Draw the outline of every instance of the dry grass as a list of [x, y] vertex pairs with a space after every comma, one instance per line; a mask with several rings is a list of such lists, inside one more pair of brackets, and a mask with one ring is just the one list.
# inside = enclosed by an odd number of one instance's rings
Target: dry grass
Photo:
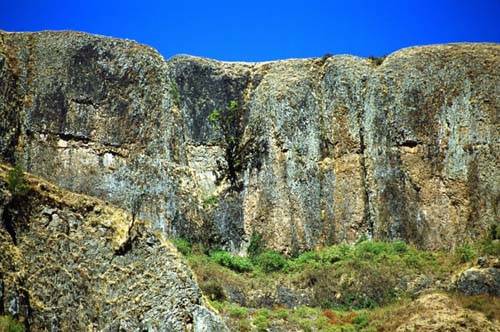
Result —
[[485, 295], [467, 296], [459, 294], [452, 294], [451, 298], [455, 304], [461, 307], [471, 310], [483, 313], [489, 321], [496, 321], [497, 324], [500, 324], [500, 297]]

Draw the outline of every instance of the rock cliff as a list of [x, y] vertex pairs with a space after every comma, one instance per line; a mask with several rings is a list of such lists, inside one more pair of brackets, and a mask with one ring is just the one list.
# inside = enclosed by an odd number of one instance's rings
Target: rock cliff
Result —
[[29, 331], [227, 331], [221, 319], [207, 308], [190, 269], [183, 262], [178, 252], [158, 231], [154, 231], [147, 223], [136, 219], [124, 211], [100, 200], [62, 190], [46, 181], [33, 177], [29, 178], [29, 192], [20, 200], [4, 189], [8, 167], [0, 165], [0, 259], [0, 314], [10, 314], [22, 321]]
[[289, 254], [331, 243], [352, 242], [363, 236], [379, 239], [401, 239], [426, 248], [451, 248], [459, 243], [481, 237], [498, 218], [499, 188], [499, 153], [498, 114], [500, 107], [500, 46], [496, 44], [456, 44], [409, 48], [391, 54], [381, 62], [350, 56], [340, 56], [259, 63], [228, 63], [181, 55], [165, 61], [154, 49], [132, 42], [73, 32], [0, 33], [0, 156], [4, 161], [22, 163], [27, 170], [76, 192], [84, 193], [119, 205], [137, 215], [150, 220], [166, 234], [191, 238], [244, 253], [253, 234], [261, 234], [268, 246]]

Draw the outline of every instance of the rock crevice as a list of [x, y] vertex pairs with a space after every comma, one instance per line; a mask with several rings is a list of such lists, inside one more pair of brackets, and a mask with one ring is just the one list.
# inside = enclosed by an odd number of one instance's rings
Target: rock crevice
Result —
[[[335, 56], [318, 59], [299, 59], [262, 63], [228, 63], [180, 55], [165, 61], [155, 50], [132, 42], [72, 32], [43, 32], [39, 33], [1, 33], [0, 56], [0, 156], [5, 161], [22, 163], [27, 169], [68, 189], [104, 199], [131, 210], [143, 196], [138, 215], [151, 220], [167, 234], [185, 237], [245, 254], [253, 233], [261, 234], [267, 246], [289, 254], [332, 243], [353, 242], [363, 236], [386, 240], [401, 239], [426, 248], [452, 248], [461, 242], [480, 238], [495, 221], [498, 208], [498, 131], [500, 47], [496, 44], [456, 44], [409, 48], [393, 53], [376, 67], [371, 60], [350, 56]], [[220, 171], [228, 166], [224, 137], [208, 118], [215, 109], [223, 110], [233, 100], [242, 108], [239, 121], [241, 128], [237, 149], [242, 155], [234, 181], [221, 180]]]

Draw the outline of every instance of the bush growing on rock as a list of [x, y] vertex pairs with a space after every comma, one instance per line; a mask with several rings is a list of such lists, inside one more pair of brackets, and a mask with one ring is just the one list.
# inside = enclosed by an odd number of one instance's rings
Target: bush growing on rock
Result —
[[262, 253], [265, 247], [265, 243], [263, 239], [262, 235], [256, 232], [253, 232], [251, 237], [249, 246], [247, 251], [250, 258], [251, 257], [255, 257]]
[[253, 265], [251, 261], [245, 257], [241, 257], [233, 255], [225, 251], [216, 251], [211, 254], [211, 259], [215, 262], [234, 271], [239, 272], [249, 272], [253, 270]]
[[459, 262], [464, 263], [466, 263], [472, 261], [477, 255], [475, 249], [471, 246], [467, 244], [466, 244], [456, 248], [455, 253], [456, 256]]
[[284, 269], [287, 265], [287, 261], [282, 255], [275, 251], [265, 251], [254, 259], [255, 263], [261, 268], [263, 272], [267, 273], [279, 271]]
[[192, 246], [190, 242], [182, 238], [173, 238], [175, 239], [171, 239], [172, 244], [176, 247], [179, 252], [180, 252], [185, 256], [187, 256], [191, 254], [192, 252]]
[[15, 197], [21, 197], [25, 195], [28, 191], [29, 187], [26, 181], [23, 170], [19, 164], [17, 164], [8, 172], [7, 183], [7, 188], [11, 194]]

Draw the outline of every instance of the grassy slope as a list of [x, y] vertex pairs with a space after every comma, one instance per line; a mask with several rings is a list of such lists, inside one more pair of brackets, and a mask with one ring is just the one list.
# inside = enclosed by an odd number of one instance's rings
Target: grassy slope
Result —
[[[196, 275], [200, 286], [213, 305], [228, 321], [235, 331], [263, 331], [267, 330], [288, 331], [393, 331], [400, 325], [408, 321], [417, 312], [424, 314], [430, 305], [415, 305], [413, 300], [419, 295], [431, 292], [446, 293], [446, 299], [455, 310], [450, 315], [461, 315], [463, 308], [481, 312], [496, 325], [500, 320], [500, 306], [497, 298], [486, 296], [465, 297], [446, 291], [453, 274], [466, 268], [480, 255], [499, 255], [500, 250], [498, 241], [487, 240], [474, 246], [465, 245], [452, 252], [438, 251], [434, 252], [422, 251], [401, 242], [392, 243], [364, 241], [354, 245], [337, 245], [306, 253], [292, 259], [283, 258], [273, 266], [278, 267], [272, 272], [268, 272], [267, 263], [261, 260], [259, 255], [253, 258], [242, 258], [219, 252], [208, 252], [198, 245], [193, 245], [178, 239], [173, 242], [183, 252]], [[270, 305], [260, 305], [255, 294], [271, 294], [277, 285], [283, 285], [297, 292], [309, 292], [309, 304], [288, 307], [267, 301]], [[244, 303], [236, 303], [227, 292], [236, 289], [243, 295]]]

